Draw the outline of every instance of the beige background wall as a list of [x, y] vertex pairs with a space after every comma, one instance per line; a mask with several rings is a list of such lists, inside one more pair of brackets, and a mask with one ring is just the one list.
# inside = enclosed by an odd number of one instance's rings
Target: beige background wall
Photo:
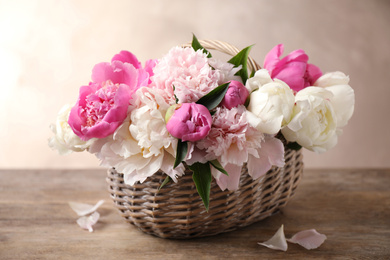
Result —
[[390, 1], [358, 0], [333, 0], [329, 1], [307, 0], [290, 1], [228, 0], [209, 1], [203, 0], [184, 1], [180, 0], [153, 1], [149, 0], [136, 1], [116, 0], [107, 1], [85, 0], [64, 1], [58, 0], [39, 1], [35, 0], [16, 1], [0, 0], [0, 168], [86, 168], [97, 167], [99, 161], [86, 152], [63, 157], [48, 148], [47, 140], [51, 135], [49, 124], [55, 120], [57, 112], [65, 103], [75, 103], [79, 86], [88, 82], [94, 64], [111, 59], [112, 55], [123, 49], [131, 50], [142, 61], [151, 58], [159, 58], [173, 46], [190, 40], [192, 31], [200, 38], [224, 40], [242, 48], [252, 44], [256, 44], [252, 50], [252, 56], [261, 63], [266, 53], [276, 44], [284, 42], [286, 54], [295, 49], [302, 48], [309, 54], [310, 62], [320, 66], [324, 72], [339, 70], [351, 76], [351, 86], [355, 89], [356, 97], [355, 114], [341, 137], [337, 147], [325, 154], [318, 155], [310, 152], [305, 152], [306, 167], [390, 167], [390, 155], [388, 151], [390, 144], [389, 130], [390, 92]]

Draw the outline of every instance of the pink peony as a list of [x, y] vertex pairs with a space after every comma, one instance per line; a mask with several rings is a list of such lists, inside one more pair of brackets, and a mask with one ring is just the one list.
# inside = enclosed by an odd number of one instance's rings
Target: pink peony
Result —
[[75, 134], [85, 141], [94, 138], [103, 138], [113, 133], [126, 118], [129, 102], [134, 92], [139, 86], [138, 76], [139, 74], [135, 67], [129, 63], [124, 63], [118, 60], [115, 60], [110, 63], [99, 63], [93, 68], [92, 77], [93, 82], [86, 86], [81, 86], [78, 101], [72, 109], [70, 113], [68, 122]]
[[283, 44], [276, 45], [266, 56], [264, 63], [264, 68], [268, 70], [270, 74], [272, 79], [276, 78], [283, 81], [289, 85], [291, 89], [297, 92], [298, 91], [309, 86], [312, 86], [314, 83], [322, 74], [321, 70], [316, 66], [312, 64], [308, 64], [308, 57], [303, 50], [296, 50], [292, 52], [282, 59], [280, 59], [281, 54], [282, 55], [284, 47]]
[[142, 67], [138, 69], [138, 86], [141, 87], [145, 86], [145, 87], [152, 83], [151, 78], [153, 75], [153, 69], [157, 63], [157, 61], [155, 60], [149, 60], [145, 63], [145, 67], [143, 69]]
[[163, 91], [158, 89], [152, 88], [142, 87], [136, 91], [130, 106], [131, 110], [124, 121], [110, 137], [102, 139], [97, 139], [89, 148], [89, 152], [95, 154], [101, 161], [101, 166], [108, 167], [115, 167], [116, 170], [124, 174], [124, 183], [132, 185], [139, 181], [141, 183], [154, 174], [160, 169], [169, 176], [176, 182], [178, 177], [184, 175], [184, 166], [180, 165], [173, 169], [172, 165], [174, 164], [177, 145], [177, 139], [171, 136], [167, 131], [164, 117], [170, 105], [161, 95]]
[[171, 117], [167, 119], [167, 124], [166, 126], [168, 131], [172, 136], [182, 140], [183, 141], [187, 141], [194, 142], [202, 139], [207, 136], [211, 128], [212, 122], [212, 118], [210, 113], [206, 107], [202, 105], [194, 103], [185, 103], [181, 104], [175, 105], [175, 109]]
[[151, 60], [147, 60], [145, 64], [144, 70], [148, 73], [149, 78], [148, 83], [150, 84], [152, 82], [150, 78], [154, 75], [154, 74], [153, 70], [156, 65], [157, 65], [158, 61], [155, 59], [149, 59]]
[[157, 63], [157, 60], [147, 60], [145, 64], [145, 67], [143, 69], [141, 64], [138, 60], [135, 55], [128, 51], [122, 50], [121, 52], [115, 55], [114, 56], [111, 61], [112, 63], [115, 61], [119, 61], [123, 63], [129, 63], [133, 65], [138, 71], [138, 86], [146, 86], [150, 84], [151, 82], [150, 78], [153, 76], [153, 69]]
[[245, 104], [246, 100], [249, 96], [249, 92], [246, 88], [240, 81], [231, 80], [227, 92], [225, 95], [224, 99], [222, 100], [221, 105], [229, 109]]
[[122, 50], [121, 52], [113, 56], [111, 62], [117, 61], [121, 61], [123, 63], [129, 63], [133, 65], [136, 69], [138, 69], [142, 68], [141, 64], [138, 60], [135, 55], [128, 51]]

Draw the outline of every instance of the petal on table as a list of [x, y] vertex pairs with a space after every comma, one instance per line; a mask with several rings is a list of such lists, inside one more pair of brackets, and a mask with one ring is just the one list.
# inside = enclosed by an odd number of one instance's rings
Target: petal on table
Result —
[[89, 216], [83, 216], [78, 219], [77, 222], [80, 227], [89, 231], [89, 232], [93, 232], [93, 230], [92, 226], [97, 223], [98, 219], [99, 219], [100, 215], [98, 212], [94, 212]]
[[89, 214], [97, 210], [104, 202], [104, 200], [99, 200], [96, 205], [92, 205], [83, 203], [75, 202], [69, 202], [69, 206], [76, 212], [78, 216], [84, 216]]
[[277, 250], [286, 251], [288, 247], [286, 239], [284, 233], [284, 226], [282, 225], [271, 239], [262, 243], [259, 243], [257, 244], [265, 246], [271, 249]]
[[291, 239], [287, 239], [288, 242], [295, 243], [300, 245], [309, 250], [312, 249], [318, 248], [326, 239], [326, 235], [318, 233], [315, 229], [309, 229], [311, 230], [306, 230], [296, 233]]

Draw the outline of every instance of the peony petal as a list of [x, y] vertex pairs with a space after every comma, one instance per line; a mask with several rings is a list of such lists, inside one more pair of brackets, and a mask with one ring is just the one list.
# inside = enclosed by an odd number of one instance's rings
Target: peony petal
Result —
[[332, 86], [326, 87], [326, 89], [333, 93], [334, 97], [331, 100], [332, 105], [336, 114], [337, 120], [337, 127], [340, 128], [346, 126], [354, 111], [355, 101], [355, 97], [354, 90], [348, 85], [336, 85]]
[[77, 221], [77, 224], [82, 228], [88, 230], [89, 232], [93, 232], [93, 230], [92, 226], [97, 223], [98, 219], [99, 219], [100, 215], [98, 212], [94, 212], [94, 213], [87, 217], [88, 216], [84, 216], [80, 217]]
[[334, 72], [327, 73], [318, 78], [314, 84], [314, 86], [316, 86], [323, 87], [323, 88], [335, 85], [348, 85], [349, 83], [349, 77], [342, 72], [338, 71]]
[[93, 69], [91, 78], [94, 83], [102, 83], [108, 80], [112, 81], [115, 84], [124, 84], [128, 85], [132, 90], [137, 86], [138, 78], [138, 73], [136, 69], [132, 64], [128, 63], [123, 63], [120, 61], [114, 61], [111, 63], [103, 62], [95, 65]]
[[246, 118], [248, 122], [252, 127], [257, 129], [260, 128], [262, 121], [260, 118], [250, 111], [248, 111], [250, 110], [246, 111]]
[[262, 86], [268, 83], [273, 82], [273, 80], [272, 80], [268, 70], [264, 69], [259, 69], [261, 70], [256, 71], [255, 75], [247, 80], [246, 85], [245, 85], [249, 92], [251, 93], [256, 90], [260, 88]]
[[298, 244], [309, 250], [312, 249], [318, 248], [326, 239], [326, 235], [318, 233], [315, 229], [309, 229], [311, 230], [306, 230], [296, 233], [291, 239], [287, 239], [288, 242]]
[[[193, 143], [190, 143], [188, 151], [189, 151], [187, 157], [186, 159], [185, 157], [185, 162], [189, 165], [191, 165], [197, 162], [203, 163], [207, 163], [208, 159], [207, 161], [206, 156], [208, 155], [205, 150], [198, 149]], [[214, 157], [213, 159], [215, 159]]]
[[69, 202], [69, 206], [76, 212], [78, 216], [84, 216], [89, 214], [97, 210], [104, 202], [104, 200], [99, 200], [96, 205], [92, 205], [83, 203], [73, 202]]
[[272, 166], [268, 158], [263, 156], [261, 156], [257, 158], [255, 156], [251, 155], [250, 155], [248, 159], [247, 166], [249, 175], [255, 180], [262, 176], [264, 176], [272, 167]]
[[114, 56], [111, 61], [111, 62], [116, 61], [120, 61], [124, 63], [129, 63], [133, 65], [134, 67], [138, 69], [141, 68], [141, 63], [140, 63], [135, 55], [128, 51], [122, 50], [121, 52], [115, 55]]
[[287, 251], [288, 246], [286, 240], [284, 233], [284, 226], [282, 225], [271, 239], [262, 243], [257, 243], [260, 245], [262, 245], [271, 249], [285, 251]]
[[320, 68], [315, 65], [311, 64], [307, 64], [306, 71], [307, 82], [305, 82], [309, 85], [305, 86], [306, 87], [310, 85], [312, 85], [316, 82], [318, 78], [322, 76], [322, 72]]
[[284, 150], [284, 146], [280, 139], [276, 138], [272, 136], [267, 136], [262, 144], [259, 155], [262, 156], [267, 156], [270, 163], [278, 167], [283, 167], [285, 163], [284, 156], [285, 151]]
[[145, 71], [149, 74], [149, 79], [148, 84], [150, 84], [152, 82], [150, 78], [154, 75], [153, 70], [153, 69], [156, 65], [158, 62], [158, 60], [154, 59], [149, 59], [151, 60], [147, 60], [145, 64], [145, 69], [144, 67]]
[[170, 154], [166, 151], [164, 151], [164, 155], [161, 167], [160, 168], [161, 170], [171, 177], [174, 182], [177, 182], [177, 177], [184, 175], [184, 171], [185, 169], [183, 165], [184, 164], [180, 164], [175, 168], [172, 167], [175, 161], [175, 157]]
[[240, 166], [232, 164], [228, 164], [224, 166], [224, 168], [227, 172], [230, 175], [228, 176], [224, 174], [219, 174], [218, 178], [216, 179], [218, 184], [222, 191], [226, 189], [230, 190], [231, 191], [237, 190], [239, 187], [239, 182], [241, 174], [242, 166]]
[[292, 62], [294, 63], [289, 63], [283, 66], [281, 69], [273, 71], [271, 75], [272, 78], [276, 78], [286, 83], [291, 89], [295, 91], [299, 91], [303, 89], [305, 85], [305, 81], [304, 77], [306, 72], [306, 63], [298, 62]]
[[282, 54], [284, 49], [284, 45], [283, 44], [279, 44], [277, 45], [271, 49], [265, 57], [264, 63], [263, 67], [269, 71], [273, 71], [278, 63], [280, 62], [280, 57]]
[[139, 87], [148, 86], [150, 80], [149, 79], [149, 73], [144, 69], [138, 69], [138, 81], [137, 86]]
[[307, 63], [309, 58], [305, 51], [301, 49], [298, 49], [291, 52], [282, 59], [281, 59], [279, 64], [277, 65], [280, 66], [284, 66], [289, 63], [296, 62], [298, 62]]
[[282, 142], [278, 139], [271, 136], [267, 136], [262, 144], [260, 149], [258, 149], [259, 159], [254, 156], [249, 156], [248, 165], [247, 163], [248, 168], [248, 172], [250, 176], [254, 179], [256, 179], [266, 174], [272, 167], [274, 165], [278, 167], [283, 167], [285, 163], [284, 158], [284, 147]]

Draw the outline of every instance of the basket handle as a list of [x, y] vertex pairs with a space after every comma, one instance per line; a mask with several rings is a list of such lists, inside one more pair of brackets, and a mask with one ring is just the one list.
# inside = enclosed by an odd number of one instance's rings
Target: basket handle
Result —
[[[229, 55], [234, 56], [240, 51], [238, 48], [228, 43], [222, 41], [214, 40], [199, 40], [200, 43], [204, 48], [209, 49], [216, 50]], [[250, 57], [248, 57], [248, 68], [252, 71], [256, 71], [260, 69], [261, 69], [261, 67], [255, 60]], [[182, 46], [185, 47], [189, 47], [192, 45], [190, 44], [186, 44]]]

